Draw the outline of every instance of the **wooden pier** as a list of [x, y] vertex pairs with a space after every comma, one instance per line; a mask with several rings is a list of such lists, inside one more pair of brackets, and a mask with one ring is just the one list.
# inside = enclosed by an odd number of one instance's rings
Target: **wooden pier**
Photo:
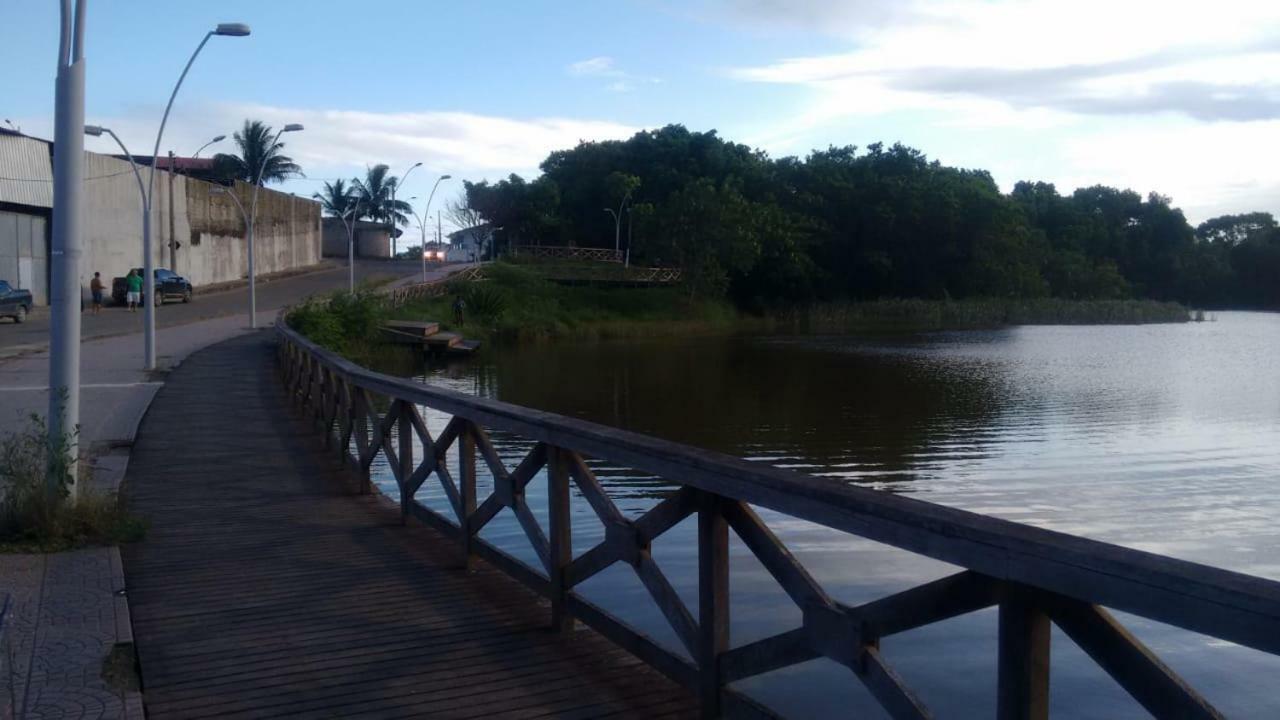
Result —
[[151, 718], [320, 717], [532, 718], [537, 717], [679, 717], [694, 714], [693, 695], [595, 632], [552, 633], [540, 596], [481, 561], [462, 571], [455, 545], [434, 530], [413, 522], [405, 527], [397, 510], [375, 495], [358, 495], [350, 472], [323, 450], [319, 434], [291, 414], [274, 358], [275, 341], [268, 333], [260, 333], [197, 352], [170, 376], [142, 423], [125, 482], [130, 508], [151, 523], [145, 541], [124, 547], [124, 562], [147, 715]]
[[[1280, 654], [1280, 583], [753, 463], [605, 426], [385, 376], [351, 364], [277, 323], [280, 367], [288, 394], [335, 455], [366, 480], [375, 457], [384, 455], [400, 489], [402, 517], [439, 529], [465, 563], [486, 562], [549, 601], [546, 619], [563, 633], [578, 620], [698, 696], [701, 716], [768, 716], [768, 711], [738, 694], [729, 683], [823, 657], [847, 667], [893, 718], [930, 718], [932, 712], [880, 652], [881, 639], [986, 608], [998, 607], [996, 701], [1000, 720], [1038, 720], [1048, 717], [1051, 625], [1056, 626], [1153, 716], [1160, 718], [1218, 718], [1222, 714], [1121, 624], [1112, 611], [1128, 613], [1275, 655]], [[952, 564], [957, 573], [855, 607], [829, 596], [753, 508], [760, 507]], [[802, 613], [798, 626], [779, 634], [737, 646], [730, 640], [729, 601], [729, 532], [736, 534]], [[576, 592], [574, 587], [617, 562], [632, 568], [686, 652], [672, 651]], [[658, 476], [680, 487], [639, 518], [624, 517], [585, 461], [586, 457]], [[688, 608], [651, 556], [652, 542], [689, 516], [697, 516], [698, 606]], [[529, 566], [479, 537], [481, 529], [499, 513], [510, 511], [518, 521], [539, 561]], [[571, 551], [571, 485], [605, 526], [605, 539], [583, 553]], [[533, 449], [514, 467], [505, 466], [488, 438], [493, 430], [529, 440]], [[547, 527], [533, 515], [523, 494], [534, 481], [546, 483], [550, 509]], [[450, 509], [441, 515], [414, 498], [428, 481], [442, 484]], [[420, 414], [424, 406], [453, 417], [434, 437]], [[477, 462], [484, 462], [493, 477], [491, 492], [477, 496]], [[443, 460], [458, 452], [457, 478]]]

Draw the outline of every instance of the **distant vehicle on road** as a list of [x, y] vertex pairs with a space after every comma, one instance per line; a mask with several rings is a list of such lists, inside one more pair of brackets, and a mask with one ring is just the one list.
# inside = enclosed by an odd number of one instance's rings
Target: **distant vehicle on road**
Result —
[[[178, 299], [185, 303], [191, 302], [193, 295], [191, 283], [184, 278], [165, 268], [155, 268], [154, 273], [154, 282], [156, 290], [155, 305], [161, 305], [165, 300]], [[114, 303], [118, 305], [126, 305], [127, 284], [124, 277], [115, 277], [112, 282], [112, 298]], [[133, 271], [142, 277], [144, 272], [142, 268], [134, 268]], [[142, 300], [144, 304], [147, 300], [144, 290]]]
[[0, 280], [0, 317], [12, 317], [16, 323], [23, 323], [31, 309], [34, 300], [29, 290], [13, 288], [7, 281]]

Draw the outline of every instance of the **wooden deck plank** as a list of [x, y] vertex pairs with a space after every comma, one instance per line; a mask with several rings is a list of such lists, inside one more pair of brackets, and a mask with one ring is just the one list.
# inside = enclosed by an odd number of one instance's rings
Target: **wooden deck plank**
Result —
[[146, 540], [124, 548], [125, 568], [148, 717], [379, 717], [590, 716], [644, 717], [665, 713], [694, 714], [693, 696], [593, 632], [551, 633], [546, 601], [481, 562], [471, 574], [458, 570], [456, 547], [435, 532], [415, 523], [401, 526], [396, 509], [375, 497], [354, 495], [350, 476], [321, 450], [319, 435], [291, 413], [275, 373], [271, 336], [262, 333], [218, 345], [195, 355], [174, 371], [148, 411], [133, 451], [125, 487], [130, 507], [151, 524]]

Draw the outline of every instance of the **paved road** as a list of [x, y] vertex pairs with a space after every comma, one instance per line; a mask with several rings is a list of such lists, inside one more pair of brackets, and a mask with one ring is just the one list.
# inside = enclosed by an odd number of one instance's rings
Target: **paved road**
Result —
[[[257, 307], [258, 311], [274, 311], [309, 295], [344, 288], [348, 285], [348, 270], [343, 266], [266, 282], [259, 281], [257, 289]], [[164, 328], [243, 313], [248, 316], [248, 291], [246, 286], [214, 293], [197, 293], [191, 304], [171, 302], [156, 309], [157, 327]], [[96, 317], [87, 312], [82, 315], [82, 340], [142, 332], [143, 312], [131, 313], [124, 308], [107, 307]], [[0, 352], [19, 347], [47, 345], [50, 325], [49, 308], [36, 308], [25, 324], [17, 325], [8, 320], [0, 320]], [[357, 262], [357, 282], [404, 277], [420, 269], [420, 264], [410, 261], [383, 261], [365, 260]]]
[[373, 495], [353, 496], [354, 478], [331, 452], [323, 452], [319, 432], [291, 410], [274, 360], [274, 338], [265, 330], [196, 352], [168, 377], [139, 430], [124, 489], [130, 507], [150, 522], [146, 538], [121, 549], [148, 718], [318, 717], [543, 718], [633, 718], [692, 717], [692, 695], [592, 631], [548, 633], [549, 610], [542, 598], [480, 561], [474, 574], [457, 571], [457, 545], [418, 523], [401, 524], [397, 507]]

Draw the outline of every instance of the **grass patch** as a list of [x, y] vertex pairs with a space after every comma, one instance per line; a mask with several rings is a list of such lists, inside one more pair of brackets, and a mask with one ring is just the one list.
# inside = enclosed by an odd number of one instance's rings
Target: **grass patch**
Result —
[[287, 325], [313, 341], [356, 362], [367, 360], [372, 349], [379, 341], [379, 326], [389, 315], [389, 306], [386, 296], [367, 286], [361, 286], [354, 295], [344, 291], [337, 291], [324, 296], [313, 297], [289, 310], [285, 319]]
[[[746, 321], [726, 302], [692, 302], [676, 287], [629, 287], [561, 284], [547, 279], [545, 264], [499, 262], [486, 266], [484, 281], [452, 283], [443, 297], [413, 301], [391, 312], [394, 319], [435, 320], [446, 330], [460, 332], [467, 337], [494, 342], [520, 342], [562, 339], [593, 339], [728, 332], [741, 329]], [[466, 309], [462, 323], [455, 323], [452, 307], [456, 295], [464, 298]], [[556, 263], [557, 272], [563, 267]]]
[[[118, 496], [82, 491], [73, 503], [70, 497], [71, 469], [63, 457], [72, 437], [60, 438], [51, 454], [46, 424], [40, 417], [33, 415], [26, 427], [0, 440], [0, 552], [54, 552], [92, 545], [109, 545], [140, 540], [145, 533], [145, 524], [128, 514]], [[49, 488], [47, 481], [50, 476], [54, 477], [53, 489]], [[87, 478], [81, 476], [81, 488], [85, 488]], [[81, 461], [80, 468], [87, 468], [87, 463]], [[50, 456], [58, 459], [51, 463]]]

